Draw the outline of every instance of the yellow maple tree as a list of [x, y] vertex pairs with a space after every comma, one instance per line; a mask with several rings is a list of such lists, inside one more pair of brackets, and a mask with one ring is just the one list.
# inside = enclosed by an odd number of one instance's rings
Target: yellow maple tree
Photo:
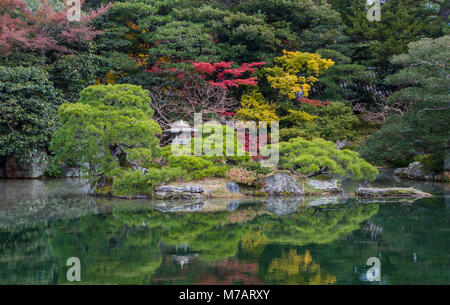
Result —
[[260, 122], [268, 122], [269, 126], [271, 121], [279, 121], [279, 117], [276, 113], [276, 108], [265, 101], [264, 96], [258, 91], [254, 90], [249, 93], [242, 96], [241, 101], [241, 108], [237, 112], [237, 116], [239, 119], [255, 121]]
[[265, 70], [268, 74], [267, 79], [272, 88], [279, 89], [282, 94], [287, 95], [291, 99], [296, 99], [298, 91], [302, 93], [304, 97], [308, 97], [312, 85], [320, 79], [316, 78], [334, 65], [334, 61], [330, 59], [326, 59], [315, 53], [301, 52], [298, 51], [294, 52], [283, 50], [283, 56], [274, 59], [276, 66], [272, 68], [266, 68]]

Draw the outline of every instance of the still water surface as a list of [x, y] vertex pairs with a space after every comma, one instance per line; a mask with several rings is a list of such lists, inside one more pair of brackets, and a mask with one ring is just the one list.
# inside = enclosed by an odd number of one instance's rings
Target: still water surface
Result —
[[[78, 257], [81, 262], [81, 284], [450, 284], [450, 185], [393, 180], [389, 175], [382, 175], [375, 184], [411, 186], [433, 193], [435, 197], [412, 201], [389, 202], [359, 201], [351, 196], [254, 200], [216, 200], [200, 202], [134, 201], [88, 196], [89, 188], [79, 179], [35, 180], [0, 180], [0, 284], [68, 284], [66, 260], [70, 257]], [[367, 261], [371, 257], [379, 257], [381, 264], [381, 282], [367, 282]], [[350, 192], [356, 185], [347, 182], [345, 189]]]

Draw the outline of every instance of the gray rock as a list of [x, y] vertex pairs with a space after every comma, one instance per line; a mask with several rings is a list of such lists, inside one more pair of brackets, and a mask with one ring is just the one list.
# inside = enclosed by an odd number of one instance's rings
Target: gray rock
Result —
[[278, 173], [267, 177], [264, 179], [265, 187], [260, 191], [266, 193], [271, 196], [288, 196], [303, 195], [303, 191], [302, 188], [293, 177], [283, 173]]
[[394, 170], [393, 173], [394, 175], [399, 176], [404, 175], [405, 169], [406, 168], [398, 168]]
[[240, 189], [239, 184], [238, 184], [234, 182], [227, 182], [226, 187], [227, 190], [232, 193], [239, 193], [240, 191]]
[[344, 190], [338, 185], [338, 181], [336, 180], [323, 180], [325, 181], [317, 180], [313, 180], [311, 179], [307, 181], [308, 185], [316, 189], [331, 193], [340, 193]]
[[412, 178], [420, 178], [424, 177], [424, 172], [422, 166], [423, 165], [419, 162], [414, 162], [410, 164], [406, 170], [406, 175]]
[[162, 186], [154, 189], [154, 195], [160, 199], [198, 199], [203, 198], [202, 193], [204, 193], [204, 189], [200, 186], [189, 185], [184, 187]]
[[355, 194], [361, 197], [431, 197], [432, 195], [413, 188], [401, 188], [397, 187], [387, 188], [373, 188], [359, 187], [355, 192]]
[[435, 178], [432, 174], [428, 173], [425, 172], [421, 163], [419, 162], [412, 162], [414, 163], [410, 163], [408, 167], [404, 168], [398, 168], [394, 170], [393, 174], [399, 177], [405, 178], [413, 180], [422, 180], [431, 181]]

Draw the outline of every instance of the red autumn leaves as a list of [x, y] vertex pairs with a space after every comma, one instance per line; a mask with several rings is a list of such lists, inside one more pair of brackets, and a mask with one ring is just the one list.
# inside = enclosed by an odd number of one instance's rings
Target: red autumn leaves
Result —
[[[225, 89], [233, 87], [239, 87], [240, 85], [255, 86], [258, 84], [257, 77], [251, 75], [259, 68], [266, 64], [263, 62], [244, 63], [241, 65], [233, 68], [232, 66], [235, 62], [218, 62], [214, 63], [202, 62], [197, 62], [193, 61], [192, 65], [194, 72], [199, 73], [202, 79], [206, 80], [207, 83], [213, 86]], [[157, 65], [150, 68], [145, 70], [148, 72], [153, 73], [161, 73], [176, 72], [179, 70], [175, 68], [163, 69]], [[185, 72], [181, 72], [178, 76], [183, 76]]]
[[108, 11], [112, 5], [102, 6], [97, 10], [92, 11], [87, 15], [83, 15], [80, 22], [72, 23], [67, 20], [66, 9], [57, 11], [45, 1], [42, 2], [40, 7], [34, 13], [27, 8], [27, 4], [21, 0], [0, 0], [0, 56], [7, 56], [18, 51], [34, 51], [43, 54], [49, 51], [53, 51], [65, 53], [71, 53], [72, 51], [69, 45], [81, 41], [88, 41], [93, 39], [102, 32], [96, 30], [92, 25], [92, 20], [102, 15]]
[[207, 83], [214, 86], [224, 88], [237, 87], [240, 85], [257, 86], [257, 77], [250, 77], [244, 78], [245, 73], [252, 74], [259, 68], [266, 64], [262, 62], [244, 63], [236, 68], [232, 68], [232, 64], [235, 62], [220, 62], [216, 63], [198, 62], [194, 62], [193, 65], [194, 69], [201, 74], [202, 78], [207, 79]]

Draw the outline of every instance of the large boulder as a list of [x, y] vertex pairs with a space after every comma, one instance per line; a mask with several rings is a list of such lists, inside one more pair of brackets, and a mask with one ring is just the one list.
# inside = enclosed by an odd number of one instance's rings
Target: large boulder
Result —
[[239, 184], [238, 184], [235, 182], [227, 182], [226, 187], [227, 190], [232, 193], [238, 193], [240, 192], [240, 188]]
[[302, 188], [294, 178], [286, 174], [282, 173], [278, 173], [264, 178], [264, 182], [265, 186], [260, 192], [265, 193], [271, 196], [290, 196], [303, 195], [303, 191]]
[[412, 187], [408, 188], [401, 188], [397, 187], [387, 188], [381, 188], [359, 187], [355, 192], [355, 194], [361, 197], [431, 197], [432, 195], [413, 188]]
[[433, 175], [426, 173], [426, 172], [423, 168], [422, 164], [419, 162], [412, 162], [414, 163], [410, 163], [408, 167], [404, 168], [398, 168], [393, 171], [394, 175], [404, 178], [410, 179], [413, 180], [425, 180], [429, 181], [433, 180]]
[[2, 175], [6, 178], [38, 178], [43, 176], [48, 163], [46, 157], [37, 156], [33, 158], [33, 159], [26, 163], [22, 163], [18, 162], [15, 158], [8, 158], [5, 163], [5, 167]]
[[324, 181], [318, 180], [313, 180], [311, 179], [307, 181], [308, 185], [315, 189], [320, 190], [327, 193], [340, 193], [344, 190], [338, 185], [338, 181], [336, 180], [322, 180]]
[[421, 179], [425, 177], [425, 176], [422, 164], [419, 162], [412, 162], [414, 163], [410, 163], [408, 167], [406, 169], [405, 174], [411, 178], [416, 179]]

